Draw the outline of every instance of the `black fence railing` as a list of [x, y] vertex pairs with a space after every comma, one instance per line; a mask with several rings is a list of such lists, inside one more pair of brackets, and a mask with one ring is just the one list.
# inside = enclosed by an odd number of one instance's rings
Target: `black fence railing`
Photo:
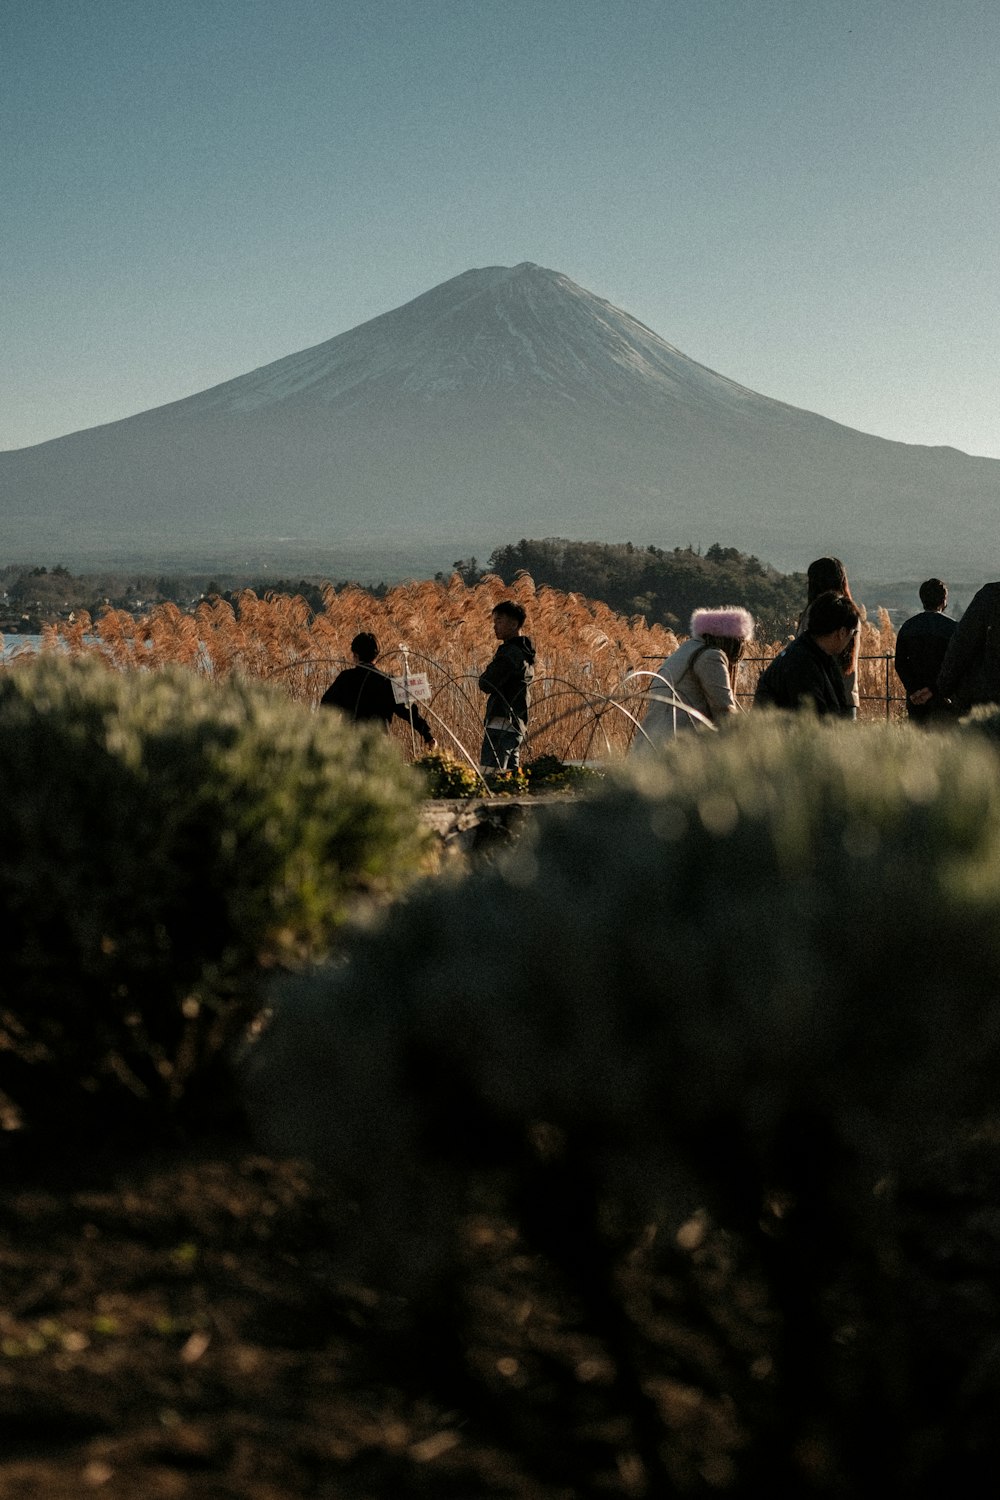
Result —
[[[865, 691], [859, 669], [859, 695], [862, 704], [878, 704], [886, 719], [893, 717], [893, 705], [899, 705], [898, 713], [905, 712], [905, 695], [895, 674], [893, 653], [859, 655], [859, 668], [863, 662], [879, 663], [881, 684], [879, 692]], [[747, 656], [742, 659], [739, 666], [757, 666], [759, 674], [772, 658]], [[733, 695], [740, 700], [753, 699], [755, 685], [748, 688], [736, 687]]]

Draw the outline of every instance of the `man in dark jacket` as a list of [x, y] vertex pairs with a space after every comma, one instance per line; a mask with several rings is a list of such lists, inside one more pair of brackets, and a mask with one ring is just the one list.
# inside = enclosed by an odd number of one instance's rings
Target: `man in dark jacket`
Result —
[[502, 601], [492, 611], [494, 635], [500, 643], [490, 663], [479, 678], [479, 689], [488, 695], [485, 713], [485, 728], [480, 760], [481, 766], [498, 769], [515, 769], [519, 766], [520, 749], [526, 729], [529, 709], [529, 690], [534, 674], [535, 649], [530, 639], [520, 633], [527, 614], [522, 606], [513, 601]]
[[934, 690], [951, 638], [956, 630], [956, 622], [944, 614], [948, 596], [946, 585], [940, 579], [927, 579], [920, 585], [919, 594], [924, 611], [903, 621], [897, 636], [895, 654], [895, 670], [906, 692], [906, 708], [911, 722], [924, 725], [950, 717], [948, 709]]
[[937, 681], [937, 694], [950, 702], [956, 712], [963, 713], [978, 703], [1000, 703], [1000, 582], [992, 582], [983, 586], [974, 596], [952, 635]]
[[860, 616], [857, 607], [847, 595], [830, 592], [819, 596], [811, 604], [805, 630], [780, 653], [760, 676], [753, 705], [795, 710], [806, 707], [823, 716], [853, 717], [853, 705], [838, 658], [851, 640], [858, 627]]
[[351, 650], [355, 665], [339, 673], [320, 701], [321, 706], [337, 708], [346, 713], [356, 722], [380, 721], [388, 734], [391, 717], [396, 716], [410, 723], [428, 748], [436, 744], [430, 727], [415, 705], [396, 702], [392, 678], [373, 665], [379, 653], [379, 645], [375, 636], [367, 631], [355, 636], [351, 643]]

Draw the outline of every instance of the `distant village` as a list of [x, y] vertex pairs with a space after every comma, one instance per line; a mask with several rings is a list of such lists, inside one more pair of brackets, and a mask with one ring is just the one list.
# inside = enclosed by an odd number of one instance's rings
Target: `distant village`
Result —
[[192, 599], [192, 593], [196, 580], [188, 578], [149, 577], [110, 573], [75, 575], [61, 563], [51, 568], [45, 566], [11, 567], [0, 570], [0, 634], [38, 634], [44, 625], [73, 621], [82, 611], [94, 616], [107, 607], [123, 608], [132, 612], [141, 611], [157, 603], [171, 600], [183, 608], [197, 602], [201, 592]]
[[314, 609], [322, 609], [321, 583], [317, 580], [259, 580], [231, 575], [199, 574], [163, 575], [127, 573], [123, 571], [75, 574], [62, 564], [51, 566], [8, 566], [0, 569], [0, 635], [37, 635], [47, 624], [72, 623], [83, 612], [94, 618], [107, 608], [123, 609], [133, 614], [143, 613], [158, 604], [169, 602], [188, 612], [203, 601], [214, 596], [230, 598], [245, 587], [257, 591], [301, 594]]

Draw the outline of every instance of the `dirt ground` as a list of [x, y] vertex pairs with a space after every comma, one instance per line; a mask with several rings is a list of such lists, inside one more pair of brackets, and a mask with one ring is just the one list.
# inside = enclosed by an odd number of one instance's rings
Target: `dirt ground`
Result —
[[[630, 1455], [627, 1425], [606, 1410], [607, 1356], [556, 1302], [538, 1294], [533, 1267], [504, 1226], [481, 1222], [471, 1234], [481, 1270], [478, 1325], [465, 1352], [476, 1392], [466, 1408], [443, 1402], [431, 1374], [441, 1351], [408, 1347], [394, 1333], [398, 1310], [367, 1288], [338, 1283], [330, 1250], [337, 1212], [300, 1164], [264, 1160], [238, 1139], [184, 1152], [13, 1169], [0, 1193], [0, 1495], [6, 1500], [76, 1500], [91, 1493], [112, 1500], [195, 1500], [285, 1500], [289, 1497], [516, 1497], [527, 1500], [571, 1500], [580, 1487], [560, 1482], [559, 1445], [570, 1438], [588, 1444], [595, 1494], [639, 1494], [642, 1476]], [[507, 1389], [521, 1394], [513, 1427], [479, 1414]], [[705, 1414], [681, 1401], [681, 1422], [703, 1427]]]
[[[484, 1217], [469, 1227], [470, 1285], [463, 1364], [467, 1385], [441, 1378], [447, 1352], [405, 1336], [395, 1300], [339, 1279], [332, 1251], [343, 1206], [332, 1202], [301, 1164], [264, 1159], [239, 1137], [195, 1148], [47, 1163], [7, 1160], [0, 1200], [0, 1497], [4, 1500], [175, 1500], [387, 1499], [395, 1496], [458, 1500], [574, 1500], [578, 1497], [725, 1493], [746, 1438], [726, 1390], [727, 1372], [699, 1352], [700, 1385], [680, 1378], [684, 1350], [700, 1337], [671, 1304], [669, 1287], [644, 1294], [652, 1342], [671, 1351], [652, 1383], [671, 1450], [671, 1484], [649, 1488], [634, 1446], [634, 1423], [613, 1398], [609, 1354], [504, 1223]], [[923, 1346], [940, 1349], [946, 1387], [963, 1375], [969, 1400], [984, 1406], [961, 1424], [959, 1459], [994, 1460], [1000, 1217], [992, 1204], [994, 1151], [974, 1182], [953, 1177], [923, 1205], [915, 1251], [922, 1264], [915, 1300]], [[699, 1273], [704, 1286], [726, 1291], [749, 1379], [766, 1395], [772, 1318], [750, 1281], [741, 1282], [706, 1246]], [[918, 1443], [937, 1442], [946, 1458], [952, 1437], [918, 1430]], [[800, 1493], [865, 1493], [833, 1481]], [[933, 1494], [937, 1478], [925, 1491], [919, 1482], [881, 1493]]]
[[102, 1160], [67, 1171], [45, 1186], [23, 1179], [0, 1197], [0, 1258], [4, 1291], [0, 1330], [0, 1495], [71, 1500], [86, 1494], [148, 1500], [179, 1496], [266, 1500], [289, 1496], [459, 1493], [446, 1475], [465, 1470], [466, 1493], [476, 1493], [475, 1465], [453, 1455], [463, 1444], [454, 1416], [391, 1389], [367, 1352], [365, 1332], [378, 1313], [373, 1296], [330, 1287], [324, 1204], [302, 1167], [256, 1157], [237, 1141], [191, 1159]]

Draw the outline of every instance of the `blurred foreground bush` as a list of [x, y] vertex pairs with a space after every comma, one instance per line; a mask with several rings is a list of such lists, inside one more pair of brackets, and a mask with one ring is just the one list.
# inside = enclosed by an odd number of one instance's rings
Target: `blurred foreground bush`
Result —
[[[405, 1291], [422, 1351], [434, 1337], [441, 1381], [476, 1380], [462, 1345], [475, 1302], [461, 1292], [471, 1261], [461, 1230], [478, 1203], [500, 1202], [526, 1248], [555, 1270], [615, 1369], [608, 1404], [632, 1424], [624, 1447], [642, 1459], [633, 1494], [703, 1493], [705, 1466], [681, 1460], [675, 1389], [723, 1403], [733, 1453], [712, 1484], [742, 1494], [931, 1494], [971, 1473], [991, 1444], [1000, 1385], [991, 1324], [958, 1272], [956, 1224], [930, 1249], [912, 1227], [920, 1196], [961, 1191], [962, 1153], [974, 1146], [995, 1162], [1000, 1022], [1000, 783], [994, 752], [971, 737], [755, 722], [632, 769], [587, 801], [546, 810], [499, 868], [427, 890], [391, 912], [345, 967], [292, 983], [254, 1054], [247, 1089], [266, 1141], [318, 1160], [359, 1204], [357, 1253], [369, 1273]], [[512, 1433], [530, 1431], [512, 1385], [499, 1401]], [[593, 1448], [577, 1452], [579, 1493], [591, 1493]], [[648, 1265], [646, 1290], [628, 1299], [622, 1278]], [[555, 1425], [536, 1448], [559, 1447]]]
[[207, 1107], [220, 1087], [220, 1059], [259, 1006], [256, 969], [323, 956], [356, 902], [397, 889], [414, 870], [424, 843], [418, 827], [418, 783], [385, 741], [290, 704], [284, 696], [238, 680], [213, 685], [182, 669], [117, 674], [98, 662], [47, 657], [0, 674], [0, 918], [5, 936], [0, 1024], [0, 1089], [24, 1125], [41, 1130], [94, 1125], [113, 1129], [131, 1117]]

